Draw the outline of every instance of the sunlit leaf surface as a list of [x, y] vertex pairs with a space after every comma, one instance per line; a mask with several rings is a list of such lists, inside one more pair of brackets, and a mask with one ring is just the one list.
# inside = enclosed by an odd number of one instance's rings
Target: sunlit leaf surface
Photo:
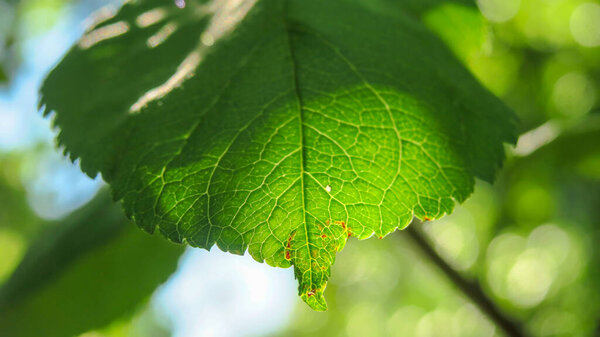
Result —
[[435, 219], [451, 212], [456, 202], [462, 202], [472, 192], [475, 176], [491, 181], [503, 158], [503, 142], [515, 141], [514, 116], [502, 103], [481, 87], [434, 35], [416, 21], [400, 12], [388, 15], [348, 0], [328, 1], [306, 0], [233, 0], [208, 2], [147, 0], [127, 3], [121, 10], [90, 29], [49, 76], [42, 89], [45, 112], [55, 112], [55, 123], [60, 129], [59, 142], [73, 158], [80, 158], [82, 169], [91, 176], [101, 172], [132, 219], [147, 232], [159, 231], [169, 239], [208, 249], [216, 244], [220, 249], [239, 254], [248, 251], [256, 260], [280, 267], [294, 266], [301, 297], [316, 310], [326, 309], [323, 294], [336, 253], [344, 247], [348, 238], [382, 237], [409, 224], [414, 215], [423, 220]]

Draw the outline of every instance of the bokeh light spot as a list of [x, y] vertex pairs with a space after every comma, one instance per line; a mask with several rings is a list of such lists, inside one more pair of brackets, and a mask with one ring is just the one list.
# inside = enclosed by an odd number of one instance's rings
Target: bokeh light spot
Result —
[[459, 270], [465, 270], [471, 267], [476, 261], [479, 254], [479, 243], [475, 234], [475, 226], [473, 218], [469, 212], [462, 207], [457, 207], [454, 214], [440, 220], [430, 222], [425, 224], [424, 228], [429, 237], [435, 242], [435, 249], [446, 258], [453, 267]]
[[571, 33], [576, 41], [583, 46], [592, 47], [600, 46], [600, 4], [587, 2], [580, 5], [572, 12], [570, 20], [570, 27]]
[[590, 111], [594, 104], [596, 99], [596, 95], [594, 86], [587, 76], [578, 72], [571, 72], [564, 75], [555, 82], [552, 94], [553, 103], [560, 114], [564, 116], [575, 117], [584, 115]]
[[521, 4], [521, 0], [477, 0], [478, 7], [484, 16], [489, 20], [495, 22], [504, 22], [509, 20], [513, 18], [518, 12]]
[[507, 297], [514, 303], [522, 307], [532, 307], [540, 303], [546, 296], [555, 277], [556, 268], [551, 259], [546, 256], [546, 252], [536, 249], [529, 249], [519, 256], [507, 275]]

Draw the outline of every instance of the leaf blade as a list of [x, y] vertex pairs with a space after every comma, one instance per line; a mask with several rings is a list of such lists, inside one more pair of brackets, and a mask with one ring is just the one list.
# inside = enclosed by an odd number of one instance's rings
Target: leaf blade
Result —
[[[108, 128], [95, 128], [103, 135], [94, 140], [111, 144], [99, 157], [97, 145], [74, 144], [82, 124], [92, 123], [82, 118], [107, 108], [95, 105], [83, 110], [57, 96], [49, 84], [43, 90], [47, 110], [57, 110], [57, 123], [62, 128], [59, 138], [90, 172], [101, 171], [130, 217], [149, 233], [157, 229], [169, 239], [209, 249], [215, 244], [222, 250], [240, 254], [247, 250], [256, 260], [280, 267], [294, 265], [300, 296], [316, 310], [326, 309], [323, 293], [335, 256], [351, 235], [363, 239], [374, 235], [382, 237], [397, 229], [406, 227], [414, 216], [431, 220], [443, 216], [472, 192], [474, 176], [490, 180], [503, 161], [503, 142], [515, 142], [514, 115], [498, 100], [481, 87], [437, 39], [416, 21], [405, 16], [387, 17], [348, 2], [247, 0], [231, 13], [226, 1], [191, 6], [211, 13], [201, 15], [202, 27], [174, 18], [180, 26], [191, 25], [195, 33], [176, 31], [162, 44], [152, 48], [171, 50], [178, 34], [200, 37], [196, 47], [177, 46], [179, 65], [169, 59], [172, 76], [162, 75], [163, 84], [150, 86], [131, 77], [103, 69], [105, 81], [132, 81], [141, 95], [118, 100], [120, 107]], [[65, 80], [76, 85], [82, 77], [74, 75], [69, 55], [48, 79], [48, 84]], [[125, 48], [124, 41], [108, 41], [72, 57], [90, 67], [103, 65], [80, 56], [100, 52], [107, 48]], [[113, 21], [131, 22], [143, 11], [130, 4]], [[146, 51], [140, 46], [149, 35], [138, 33], [145, 39], [133, 38], [125, 46], [143, 56]], [[225, 17], [233, 18], [225, 25], [220, 20]]]

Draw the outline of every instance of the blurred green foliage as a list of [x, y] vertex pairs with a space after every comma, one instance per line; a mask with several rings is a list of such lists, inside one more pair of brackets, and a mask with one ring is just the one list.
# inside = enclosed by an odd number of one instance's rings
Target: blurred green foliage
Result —
[[66, 15], [65, 9], [71, 4], [79, 2], [90, 2], [94, 0], [0, 0], [0, 89], [4, 87], [8, 88], [16, 72], [23, 60], [23, 55], [26, 41], [39, 36], [51, 29]]
[[26, 243], [26, 239], [37, 227], [40, 221], [30, 208], [27, 201], [24, 189], [20, 182], [19, 175], [21, 167], [20, 155], [0, 155], [0, 257], [0, 282], [7, 278], [21, 258], [24, 252]]
[[[119, 223], [124, 227], [119, 234], [109, 242], [85, 254], [76, 255], [77, 259], [66, 268], [59, 270], [60, 274], [42, 279], [43, 285], [27, 288], [27, 296], [0, 302], [0, 330], [11, 336], [34, 336], [43, 330], [43, 336], [68, 336], [77, 335], [91, 329], [101, 328], [122, 317], [133, 312], [177, 267], [177, 261], [184, 248], [167, 242], [159, 237], [145, 235], [127, 221]], [[23, 281], [23, 275], [19, 275], [19, 285], [30, 285]], [[26, 280], [39, 276], [35, 275], [27, 275]]]
[[[126, 219], [120, 207], [112, 201], [106, 190], [102, 192], [84, 207], [63, 219], [51, 222], [39, 220], [28, 206], [24, 191], [16, 175], [24, 159], [18, 155], [12, 155], [0, 160], [2, 169], [0, 177], [0, 215], [0, 280], [5, 279], [14, 268], [12, 275], [0, 286], [0, 336], [37, 336], [41, 330], [44, 336], [69, 336], [104, 327], [114, 321], [132, 314], [166, 278], [176, 270], [178, 260], [184, 248], [156, 237], [145, 235]], [[114, 332], [124, 330], [124, 326], [110, 330]]]

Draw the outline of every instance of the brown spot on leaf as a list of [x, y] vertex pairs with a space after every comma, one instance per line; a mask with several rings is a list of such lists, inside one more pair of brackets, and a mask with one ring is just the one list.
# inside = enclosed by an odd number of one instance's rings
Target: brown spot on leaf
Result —
[[346, 229], [346, 223], [343, 221], [335, 221], [335, 224], [341, 225], [344, 230]]
[[289, 237], [286, 244], [286, 248], [291, 248], [291, 242], [293, 239], [296, 233], [295, 230]]

